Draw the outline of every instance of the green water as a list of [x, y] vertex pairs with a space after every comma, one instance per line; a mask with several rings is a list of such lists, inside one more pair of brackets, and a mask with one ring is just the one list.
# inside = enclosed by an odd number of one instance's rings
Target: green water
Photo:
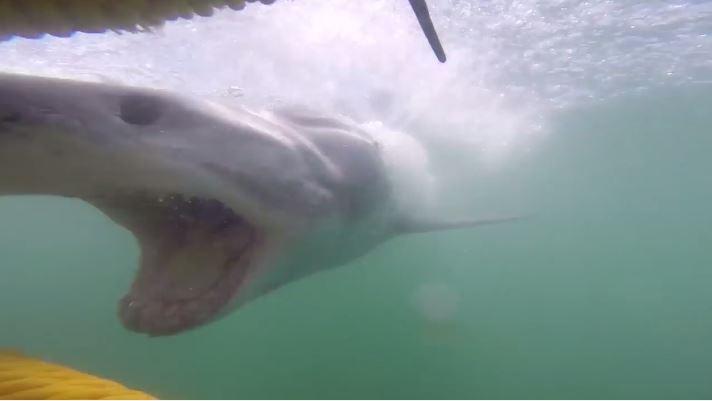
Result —
[[[222, 321], [174, 338], [149, 338], [124, 331], [115, 315], [115, 304], [128, 286], [139, 254], [131, 236], [90, 207], [71, 200], [40, 198], [0, 198], [0, 254], [3, 278], [0, 282], [0, 345], [117, 380], [161, 397], [208, 398], [712, 398], [712, 211], [712, 100], [704, 86], [698, 89], [653, 92], [563, 113], [554, 123], [550, 135], [535, 150], [494, 175], [472, 183], [472, 197], [486, 204], [511, 203], [537, 214], [525, 222], [476, 230], [403, 238], [389, 242], [358, 261], [289, 286], [250, 305]], [[442, 313], [428, 313], [423, 296]]]

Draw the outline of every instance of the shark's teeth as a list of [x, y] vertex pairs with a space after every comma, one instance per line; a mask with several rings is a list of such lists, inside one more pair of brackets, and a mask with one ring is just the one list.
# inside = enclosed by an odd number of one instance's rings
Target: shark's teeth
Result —
[[172, 194], [158, 197], [142, 196], [135, 199], [133, 205], [144, 213], [143, 224], [150, 225], [136, 230], [149, 233], [143, 248], [142, 266], [131, 290], [119, 303], [119, 315], [127, 328], [152, 335], [165, 335], [177, 333], [204, 323], [218, 314], [237, 293], [251, 267], [251, 260], [256, 249], [260, 247], [260, 234], [257, 229], [228, 207], [216, 200]]

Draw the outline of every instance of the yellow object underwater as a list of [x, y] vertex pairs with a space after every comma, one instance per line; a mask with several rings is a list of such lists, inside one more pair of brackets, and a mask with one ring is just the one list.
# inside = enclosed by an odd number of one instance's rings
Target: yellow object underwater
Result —
[[156, 399], [145, 393], [127, 388], [121, 384], [87, 374], [68, 368], [24, 356], [16, 352], [0, 350], [0, 399], [37, 399], [41, 400], [54, 399]]

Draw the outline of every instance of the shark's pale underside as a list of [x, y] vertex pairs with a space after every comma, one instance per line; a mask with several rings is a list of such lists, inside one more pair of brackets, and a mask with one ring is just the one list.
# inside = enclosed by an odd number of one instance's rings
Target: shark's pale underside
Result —
[[0, 73], [0, 195], [44, 194], [83, 199], [134, 234], [141, 248], [140, 266], [129, 292], [119, 303], [119, 314], [126, 328], [154, 335], [172, 334], [203, 324], [264, 293], [312, 273], [346, 263], [395, 235], [492, 223], [511, 219], [498, 218], [475, 221], [443, 222], [421, 219], [399, 208], [388, 169], [392, 168], [376, 135], [346, 119], [302, 111], [252, 111], [221, 106], [160, 91], [112, 85]]

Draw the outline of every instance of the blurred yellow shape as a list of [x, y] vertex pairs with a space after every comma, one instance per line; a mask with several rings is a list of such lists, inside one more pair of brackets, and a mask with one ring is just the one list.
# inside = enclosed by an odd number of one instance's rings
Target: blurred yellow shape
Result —
[[139, 391], [130, 389], [116, 382], [104, 379], [61, 366], [49, 363], [36, 359], [27, 357], [17, 352], [0, 350], [0, 399], [35, 399], [39, 400], [62, 399], [118, 399], [122, 400], [135, 399], [156, 399], [150, 395]]

